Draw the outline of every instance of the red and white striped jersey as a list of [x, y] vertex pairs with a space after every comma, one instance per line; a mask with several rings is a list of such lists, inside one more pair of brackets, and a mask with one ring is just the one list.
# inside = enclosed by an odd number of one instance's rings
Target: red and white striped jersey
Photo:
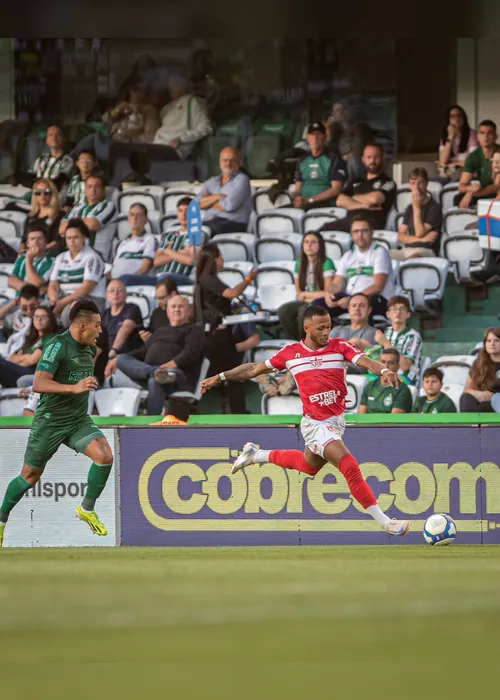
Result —
[[298, 387], [303, 406], [303, 414], [315, 420], [321, 421], [329, 418], [333, 415], [341, 415], [345, 410], [345, 398], [347, 394], [347, 389], [345, 379], [345, 360], [355, 364], [364, 354], [357, 347], [342, 339], [330, 339], [324, 347], [318, 350], [311, 350], [302, 342], [287, 346], [266, 361], [266, 365], [279, 371], [288, 369], [294, 377]]

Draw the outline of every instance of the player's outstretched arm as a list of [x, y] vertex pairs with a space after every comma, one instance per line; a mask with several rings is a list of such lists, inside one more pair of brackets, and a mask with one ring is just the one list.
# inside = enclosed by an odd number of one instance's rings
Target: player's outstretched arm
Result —
[[53, 375], [44, 371], [37, 371], [34, 376], [33, 391], [37, 393], [60, 394], [78, 394], [96, 390], [98, 386], [97, 380], [93, 377], [88, 377], [79, 381], [75, 384], [62, 384], [53, 380]]
[[210, 377], [204, 380], [201, 384], [202, 393], [206, 393], [211, 389], [226, 380], [231, 381], [243, 382], [261, 375], [274, 372], [276, 370], [268, 368], [264, 362], [258, 363], [248, 363], [227, 371], [221, 374]]
[[357, 366], [367, 369], [371, 372], [379, 376], [382, 376], [382, 381], [384, 385], [393, 386], [398, 387], [401, 382], [401, 378], [394, 372], [385, 367], [379, 361], [373, 360], [365, 356], [361, 356], [356, 362]]

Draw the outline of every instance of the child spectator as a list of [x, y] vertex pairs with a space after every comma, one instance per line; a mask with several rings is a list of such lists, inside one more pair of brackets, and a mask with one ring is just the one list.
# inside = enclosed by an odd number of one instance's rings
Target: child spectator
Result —
[[424, 372], [422, 385], [426, 395], [417, 397], [413, 409], [413, 413], [433, 414], [446, 413], [456, 413], [457, 409], [454, 403], [446, 394], [442, 392], [443, 380], [443, 373], [437, 368], [430, 367]]

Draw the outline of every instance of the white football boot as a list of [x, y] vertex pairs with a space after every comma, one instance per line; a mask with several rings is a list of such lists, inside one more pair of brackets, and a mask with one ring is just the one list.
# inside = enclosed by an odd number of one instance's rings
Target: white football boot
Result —
[[254, 464], [253, 459], [256, 453], [260, 449], [259, 445], [255, 444], [251, 442], [245, 444], [241, 453], [234, 462], [231, 471], [232, 475], [237, 472], [243, 468], [252, 464]]

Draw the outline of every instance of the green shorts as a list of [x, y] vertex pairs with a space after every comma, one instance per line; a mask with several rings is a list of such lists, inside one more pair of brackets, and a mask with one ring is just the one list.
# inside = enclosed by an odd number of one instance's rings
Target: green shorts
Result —
[[45, 418], [38, 419], [31, 430], [24, 457], [24, 463], [31, 468], [43, 470], [48, 462], [63, 443], [75, 452], [84, 453], [90, 443], [99, 438], [104, 438], [103, 434], [87, 415], [84, 419], [80, 420], [77, 427], [69, 426], [58, 428], [53, 421], [45, 423]]

